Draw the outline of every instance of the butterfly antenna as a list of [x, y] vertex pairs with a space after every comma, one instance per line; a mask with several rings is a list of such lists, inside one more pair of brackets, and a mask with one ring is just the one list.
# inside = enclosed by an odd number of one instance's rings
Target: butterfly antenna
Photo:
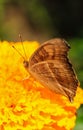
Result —
[[16, 49], [14, 45], [11, 46], [17, 51], [20, 56], [21, 54], [21, 56], [25, 61], [25, 57]]
[[19, 33], [20, 42], [21, 41], [24, 53], [25, 57], [26, 60], [27, 58], [27, 56], [25, 50], [22, 39], [22, 37]]
[[12, 45], [13, 48], [17, 51], [20, 56], [22, 56], [22, 57], [25, 61], [25, 57], [15, 48], [16, 47]]

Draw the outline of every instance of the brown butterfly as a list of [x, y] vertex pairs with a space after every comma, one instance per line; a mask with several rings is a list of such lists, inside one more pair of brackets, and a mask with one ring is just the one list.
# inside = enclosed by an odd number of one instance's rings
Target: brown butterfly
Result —
[[24, 61], [24, 66], [30, 74], [44, 86], [47, 87], [56, 93], [58, 93], [63, 95], [69, 98], [70, 101], [72, 101], [76, 93], [76, 90], [78, 85], [78, 81], [75, 74], [71, 64], [68, 59], [67, 56], [68, 51], [70, 48], [70, 47], [65, 40], [57, 38], [58, 39], [54, 39], [47, 41], [40, 46], [33, 54], [30, 59], [29, 62], [25, 60]]

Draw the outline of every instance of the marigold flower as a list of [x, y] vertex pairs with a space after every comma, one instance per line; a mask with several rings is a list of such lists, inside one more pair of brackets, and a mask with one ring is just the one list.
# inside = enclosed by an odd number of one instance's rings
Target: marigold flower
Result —
[[[22, 62], [23, 60], [21, 56], [16, 52], [11, 47], [7, 41], [3, 41], [5, 42], [0, 42], [0, 130], [50, 130], [71, 130], [75, 127], [76, 113], [77, 110], [80, 106], [80, 104], [83, 104], [83, 91], [79, 86], [73, 103], [70, 103], [68, 99], [65, 97], [61, 95], [52, 92], [48, 89], [44, 87], [40, 84], [32, 77], [28, 73], [23, 66]], [[34, 42], [30, 42], [26, 41], [24, 42], [23, 43], [26, 51], [27, 56], [28, 60], [29, 58], [36, 48], [38, 48], [39, 44], [40, 43]], [[21, 43], [16, 43], [15, 46], [22, 55], [24, 55], [23, 49]], [[28, 77], [28, 78], [25, 77], [29, 76]]]

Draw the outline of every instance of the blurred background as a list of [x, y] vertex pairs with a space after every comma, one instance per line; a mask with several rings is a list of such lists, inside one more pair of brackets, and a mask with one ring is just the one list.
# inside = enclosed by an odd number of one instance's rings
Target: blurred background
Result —
[[[16, 42], [19, 41], [18, 35], [21, 34], [22, 36], [23, 41], [26, 40], [35, 40], [40, 42], [40, 43], [45, 41], [46, 40], [56, 37], [60, 37], [64, 38], [68, 41], [71, 46], [72, 50], [71, 48], [69, 55], [77, 74], [79, 80], [81, 84], [81, 87], [83, 87], [83, 1], [81, 0], [50, 0], [52, 1], [48, 0], [0, 0], [0, 39], [1, 41], [5, 40], [12, 41]], [[76, 126], [74, 130], [82, 130], [83, 128], [83, 104], [78, 111], [77, 117], [78, 117], [76, 121]]]

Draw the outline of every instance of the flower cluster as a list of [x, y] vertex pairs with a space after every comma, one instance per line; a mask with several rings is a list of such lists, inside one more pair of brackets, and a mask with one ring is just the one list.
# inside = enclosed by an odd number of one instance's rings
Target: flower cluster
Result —
[[[5, 42], [0, 42], [0, 130], [50, 130], [71, 130], [74, 128], [75, 124], [76, 116], [76, 112], [77, 110], [83, 102], [83, 91], [79, 86], [73, 103], [70, 103], [68, 99], [62, 95], [51, 92], [50, 90], [44, 87], [40, 84], [32, 77], [29, 74], [25, 69], [22, 63], [23, 61], [22, 57], [11, 47], [11, 43], [4, 41]], [[39, 45], [36, 41], [32, 42], [25, 41], [23, 44], [26, 52], [27, 58], [28, 59], [34, 51]], [[24, 55], [23, 49], [21, 44], [20, 42], [15, 44], [15, 46], [19, 52], [23, 55]]]

